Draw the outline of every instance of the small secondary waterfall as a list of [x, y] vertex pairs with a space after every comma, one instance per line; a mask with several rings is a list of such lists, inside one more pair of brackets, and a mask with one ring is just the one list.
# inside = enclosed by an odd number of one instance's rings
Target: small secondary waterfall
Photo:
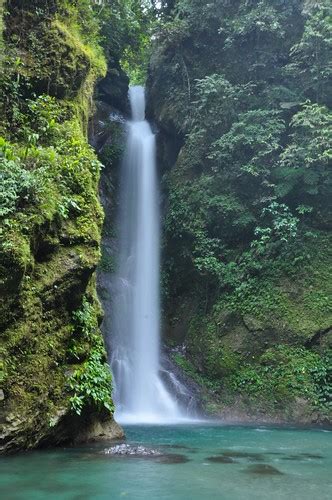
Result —
[[155, 138], [148, 123], [145, 119], [145, 93], [143, 87], [135, 86], [130, 88], [129, 96], [133, 120], [127, 123], [127, 144], [122, 166], [119, 230], [119, 263], [117, 273], [113, 281], [112, 332], [112, 348], [111, 365], [115, 382], [116, 418], [121, 422], [156, 422], [178, 420], [181, 416], [177, 401], [172, 397], [160, 375], [160, 355], [159, 250], [160, 246], [159, 207], [156, 166]]

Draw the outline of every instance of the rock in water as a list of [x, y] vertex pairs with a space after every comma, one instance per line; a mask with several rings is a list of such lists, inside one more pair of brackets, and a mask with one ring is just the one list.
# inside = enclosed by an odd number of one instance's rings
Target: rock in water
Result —
[[159, 450], [143, 447], [145, 446], [139, 445], [135, 446], [127, 444], [119, 444], [104, 450], [103, 453], [115, 457], [120, 457], [143, 458], [156, 460], [159, 464], [180, 464], [188, 462], [189, 458], [184, 455], [180, 454], [174, 454], [170, 453], [164, 454]]
[[219, 463], [226, 464], [237, 463], [233, 458], [226, 456], [210, 456], [212, 457], [208, 457], [207, 460], [214, 463]]
[[190, 459], [184, 455], [180, 454], [166, 454], [168, 455], [163, 455], [157, 459], [158, 463], [165, 464], [181, 464], [186, 463], [190, 461]]
[[262, 461], [264, 460], [264, 456], [260, 453], [249, 452], [233, 450], [226, 450], [221, 453], [224, 457], [246, 459], [252, 461]]
[[106, 455], [121, 456], [126, 456], [141, 457], [139, 456], [148, 457], [159, 457], [163, 454], [158, 450], [147, 448], [143, 446], [139, 445], [138, 446], [134, 446], [127, 444], [119, 444], [121, 445], [116, 445], [112, 447], [105, 449], [104, 452]]
[[280, 471], [276, 468], [270, 465], [264, 464], [256, 464], [248, 467], [245, 471], [246, 472], [259, 475], [283, 475], [283, 472]]

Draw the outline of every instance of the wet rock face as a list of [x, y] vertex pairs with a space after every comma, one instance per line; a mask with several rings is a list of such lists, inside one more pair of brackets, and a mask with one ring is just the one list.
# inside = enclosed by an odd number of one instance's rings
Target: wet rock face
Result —
[[128, 94], [129, 79], [116, 61], [111, 61], [109, 65], [106, 77], [101, 80], [98, 86], [99, 99], [105, 103], [110, 105], [125, 113], [128, 113], [127, 92]]

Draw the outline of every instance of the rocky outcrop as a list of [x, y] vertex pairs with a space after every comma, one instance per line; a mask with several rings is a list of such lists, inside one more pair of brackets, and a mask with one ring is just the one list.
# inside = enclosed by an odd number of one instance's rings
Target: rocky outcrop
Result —
[[127, 96], [129, 83], [129, 78], [121, 68], [120, 63], [109, 59], [108, 64], [108, 69], [105, 77], [99, 82], [98, 89], [99, 99], [103, 102], [124, 113], [128, 112]]
[[84, 14], [89, 31], [87, 38], [77, 22], [75, 9], [85, 9], [80, 5], [72, 8], [69, 13], [64, 11], [66, 2], [60, 0], [24, 2], [17, 0], [8, 0], [4, 34], [6, 52], [0, 77], [2, 122], [1, 127], [1, 168], [5, 181], [1, 192], [0, 301], [0, 318], [2, 361], [0, 432], [1, 451], [8, 452], [55, 444], [100, 439], [106, 440], [122, 437], [124, 433], [114, 421], [111, 394], [111, 378], [99, 325], [103, 316], [97, 297], [95, 271], [100, 258], [100, 243], [103, 215], [98, 196], [100, 162], [86, 140], [87, 120], [92, 111], [92, 98], [96, 81], [106, 74], [106, 60], [97, 41], [96, 24], [89, 6]]

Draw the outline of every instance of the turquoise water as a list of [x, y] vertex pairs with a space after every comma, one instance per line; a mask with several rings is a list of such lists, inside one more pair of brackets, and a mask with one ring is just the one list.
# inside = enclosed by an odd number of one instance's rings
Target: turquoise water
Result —
[[18, 499], [33, 499], [82, 500], [86, 499], [165, 500], [257, 500], [261, 499], [322, 500], [332, 499], [332, 432], [320, 430], [308, 430], [196, 425], [192, 426], [134, 426], [125, 428], [128, 444], [141, 444], [164, 451], [167, 457], [161, 459], [155, 458], [115, 457], [101, 454], [104, 446], [95, 446], [38, 451], [2, 458], [0, 462], [1, 480], [0, 497], [5, 500]]

